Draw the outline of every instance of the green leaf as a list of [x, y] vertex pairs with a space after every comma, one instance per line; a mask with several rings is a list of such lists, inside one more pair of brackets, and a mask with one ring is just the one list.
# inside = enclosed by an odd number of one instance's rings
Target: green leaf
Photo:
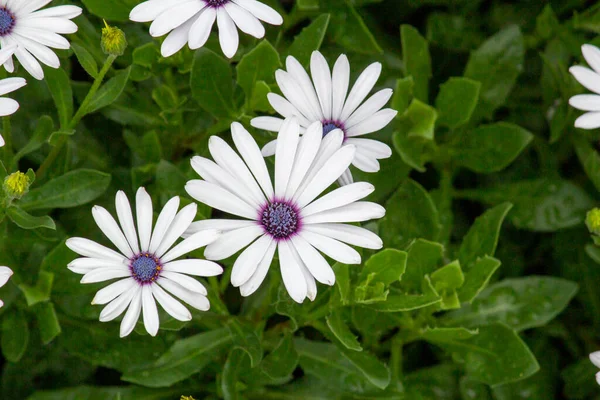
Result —
[[262, 359], [262, 348], [260, 340], [255, 332], [251, 327], [242, 324], [235, 320], [233, 320], [226, 325], [232, 338], [233, 338], [233, 347], [238, 348], [246, 352], [250, 359], [252, 368], [256, 367]]
[[412, 76], [407, 76], [409, 77], [401, 78], [396, 80], [396, 86], [391, 102], [391, 107], [398, 111], [398, 115], [401, 116], [405, 113], [411, 103], [413, 96], [414, 84], [414, 80]]
[[456, 292], [464, 283], [464, 276], [459, 261], [457, 260], [449, 264], [448, 264], [432, 273], [430, 277], [431, 282], [435, 291], [440, 294], [442, 298], [441, 309], [445, 310], [459, 308], [460, 306], [460, 301]]
[[44, 271], [39, 271], [38, 279], [35, 286], [31, 286], [23, 283], [19, 284], [19, 287], [23, 293], [25, 297], [28, 306], [30, 307], [42, 302], [46, 302], [50, 299], [50, 295], [52, 288], [54, 277], [52, 273]]
[[272, 82], [274, 78], [275, 72], [282, 65], [277, 51], [267, 40], [263, 40], [253, 49], [244, 55], [236, 67], [238, 84], [244, 91], [246, 95], [246, 100], [248, 105], [253, 98], [253, 92], [258, 81]]
[[467, 78], [457, 77], [453, 77], [440, 86], [440, 91], [436, 99], [435, 104], [439, 115], [438, 124], [454, 129], [469, 122], [472, 114], [476, 107], [481, 86], [479, 82]]
[[395, 127], [396, 131], [393, 135], [393, 144], [405, 163], [421, 172], [425, 171], [425, 164], [430, 158], [430, 149], [434, 144], [434, 136], [435, 122], [437, 118], [437, 113], [434, 108], [416, 99], [414, 99], [404, 114], [395, 121]]
[[3, 316], [2, 325], [1, 347], [4, 358], [13, 363], [17, 363], [23, 356], [28, 346], [30, 333], [26, 316], [22, 312], [15, 308], [10, 310]]
[[489, 386], [486, 385], [463, 376], [460, 381], [460, 388], [462, 400], [493, 400], [490, 391]]
[[465, 274], [465, 281], [462, 287], [458, 291], [459, 298], [461, 302], [471, 302], [488, 284], [492, 276], [501, 265], [500, 261], [492, 257], [485, 256], [482, 258], [478, 258], [475, 262]]
[[53, 132], [48, 139], [48, 143], [52, 146], [56, 146], [60, 141], [61, 136], [73, 136], [76, 132], [76, 130], [70, 129], [64, 129], [66, 130], [61, 130]]
[[129, 13], [139, 2], [136, 0], [81, 0], [91, 14], [93, 14], [101, 18], [111, 21], [125, 22], [129, 20]]
[[595, 365], [591, 363], [588, 357], [585, 357], [577, 362], [566, 367], [561, 373], [561, 378], [564, 383], [564, 394], [566, 399], [587, 399], [597, 394], [598, 385], [595, 379], [595, 375], [598, 371], [598, 369]]
[[523, 35], [517, 26], [511, 25], [487, 39], [478, 49], [472, 52], [465, 70], [464, 76], [481, 83], [480, 100], [475, 112], [477, 119], [484, 118], [490, 118], [495, 110], [504, 104], [523, 68], [525, 48]]
[[35, 130], [32, 136], [26, 145], [19, 150], [13, 159], [13, 163], [17, 163], [21, 158], [41, 148], [47, 141], [50, 136], [54, 130], [54, 123], [51, 117], [44, 115], [38, 119]]
[[452, 364], [440, 364], [433, 367], [419, 369], [405, 376], [403, 382], [406, 389], [405, 400], [455, 400], [459, 398], [457, 383], [458, 374], [457, 367]]
[[472, 303], [460, 309], [445, 315], [442, 320], [449, 325], [457, 325], [469, 327], [476, 327], [500, 322], [518, 331], [543, 326], [556, 317], [568, 304], [578, 291], [578, 285], [573, 282], [558, 278], [537, 276], [530, 276], [516, 279], [507, 279], [492, 285], [478, 295]]
[[134, 64], [149, 68], [159, 59], [160, 53], [155, 42], [150, 42], [145, 44], [138, 47], [134, 50], [132, 55]]
[[535, 180], [527, 180], [503, 184], [490, 188], [463, 191], [460, 197], [481, 201], [488, 204], [496, 204], [507, 201], [515, 204], [509, 218], [513, 224], [519, 228], [541, 232], [551, 232], [564, 228], [575, 226], [583, 222], [587, 211], [595, 205], [587, 193], [578, 186], [566, 180], [542, 178]]
[[404, 249], [409, 245], [411, 241], [417, 238], [423, 238], [429, 240], [435, 240], [441, 229], [438, 212], [430, 196], [427, 192], [421, 185], [410, 179], [407, 179], [386, 203], [386, 216], [380, 222], [381, 235], [384, 243], [387, 247], [391, 247], [399, 249]]
[[260, 365], [261, 372], [273, 380], [284, 379], [290, 376], [298, 365], [299, 357], [294, 345], [292, 334], [286, 334], [273, 351], [264, 358]]
[[53, 99], [58, 113], [61, 128], [65, 128], [68, 126], [73, 115], [73, 94], [69, 77], [63, 69], [46, 68], [45, 71], [45, 80], [51, 93]]
[[574, 20], [573, 20], [575, 28], [592, 32], [596, 33], [600, 33], [600, 5], [596, 4], [588, 8], [583, 12], [581, 14], [575, 13]]
[[347, 348], [351, 350], [358, 351], [362, 351], [362, 348], [356, 337], [352, 332], [344, 320], [340, 309], [331, 311], [331, 313], [326, 319], [327, 324], [331, 331], [342, 344]]
[[71, 43], [71, 47], [75, 53], [76, 57], [80, 64], [84, 69], [92, 78], [96, 78], [98, 75], [98, 67], [96, 61], [92, 55], [82, 46], [76, 43]]
[[351, 300], [351, 285], [348, 265], [344, 264], [338, 262], [334, 264], [332, 268], [334, 271], [336, 278], [336, 282], [335, 284], [338, 288], [342, 304], [350, 304]]
[[345, 7], [332, 10], [332, 30], [337, 31], [334, 35], [336, 43], [353, 52], [364, 54], [380, 54], [383, 52], [376, 39], [365, 23], [361, 15], [352, 4], [346, 2]]
[[179, 398], [181, 391], [180, 387], [165, 389], [149, 389], [133, 386], [124, 386], [112, 387], [104, 386], [100, 387], [84, 386], [73, 387], [73, 388], [37, 391], [27, 398], [27, 400], [156, 400], [168, 398]]
[[391, 378], [391, 374], [388, 367], [371, 354], [365, 351], [358, 352], [354, 351], [350, 351], [347, 349], [341, 349], [343, 354], [356, 368], [360, 370], [369, 381], [379, 389], [384, 389], [389, 385]]
[[560, 27], [560, 23], [550, 4], [546, 4], [542, 12], [537, 16], [536, 21], [536, 31], [539, 36], [547, 40], [553, 37], [559, 31]]
[[65, 208], [75, 207], [92, 201], [104, 193], [110, 184], [111, 176], [102, 172], [93, 170], [81, 169], [69, 172], [48, 182], [42, 186], [32, 190], [22, 198], [19, 204], [21, 208], [28, 211], [40, 209]]
[[55, 230], [56, 226], [54, 222], [51, 217], [47, 216], [41, 216], [39, 217], [31, 215], [17, 206], [12, 205], [6, 211], [7, 215], [15, 224], [24, 229], [30, 229], [45, 228]]
[[191, 73], [191, 78], [190, 83], [193, 96], [200, 106], [215, 117], [233, 117], [237, 114], [233, 102], [233, 88], [231, 68], [229, 63], [222, 57], [211, 51], [205, 48], [202, 48], [195, 52], [194, 60]]
[[470, 330], [463, 327], [436, 327], [432, 328], [428, 327], [421, 332], [420, 331], [420, 336], [425, 340], [435, 342], [433, 341], [456, 340], [464, 340], [469, 339], [478, 334], [478, 330]]
[[450, 352], [455, 362], [461, 364], [470, 378], [491, 385], [498, 385], [520, 380], [530, 376], [539, 370], [539, 366], [534, 356], [526, 345], [512, 329], [500, 324], [493, 324], [479, 329], [479, 334], [467, 339], [460, 340], [450, 337], [439, 337], [431, 342]]
[[34, 309], [41, 338], [43, 344], [48, 344], [61, 333], [61, 328], [53, 303], [49, 302], [45, 302], [37, 305]]
[[428, 102], [429, 80], [432, 76], [431, 61], [428, 43], [426, 39], [421, 35], [417, 29], [409, 25], [401, 25], [400, 30], [402, 46], [402, 54], [406, 75], [412, 76], [415, 82], [414, 93], [416, 98], [426, 103]]
[[528, 145], [533, 140], [533, 135], [526, 130], [516, 125], [504, 122], [501, 122], [492, 124], [480, 126], [473, 130], [464, 132], [456, 143], [451, 149], [452, 157], [460, 164], [478, 173], [490, 173], [500, 171], [510, 165]]
[[130, 67], [118, 72], [115, 76], [105, 83], [98, 91], [88, 105], [87, 109], [85, 110], [85, 114], [89, 114], [99, 110], [100, 109], [109, 106], [119, 98], [123, 92], [129, 80], [131, 71], [131, 67]]
[[329, 24], [330, 18], [330, 14], [322, 14], [317, 18], [299, 34], [295, 38], [287, 53], [293, 56], [299, 61], [301, 65], [305, 66], [309, 64], [310, 59], [312, 52], [320, 48]]
[[437, 269], [442, 260], [444, 252], [444, 248], [441, 244], [421, 239], [418, 239], [411, 243], [408, 252], [406, 271], [400, 283], [400, 287], [407, 291], [421, 291], [422, 283], [425, 276], [430, 274]]
[[199, 334], [176, 341], [171, 348], [149, 367], [141, 369], [135, 369], [124, 374], [121, 378], [122, 380], [144, 386], [156, 388], [170, 386], [189, 377], [203, 369], [219, 351], [231, 343], [232, 338], [227, 329], [225, 328]]
[[502, 224], [506, 216], [513, 206], [509, 203], [503, 203], [488, 210], [477, 218], [464, 237], [460, 247], [458, 257], [462, 265], [466, 271], [470, 270], [473, 263], [479, 258], [485, 256], [493, 256], [495, 252]]
[[221, 383], [221, 389], [225, 400], [237, 400], [241, 398], [238, 392], [238, 377], [244, 358], [247, 354], [243, 351], [237, 348], [233, 348], [230, 352], [223, 368]]
[[426, 307], [441, 302], [442, 298], [438, 295], [433, 292], [421, 295], [397, 294], [390, 294], [384, 302], [375, 303], [369, 306], [370, 309], [381, 312], [402, 312], [411, 311]]
[[600, 155], [582, 135], [576, 135], [572, 137], [577, 156], [586, 174], [596, 188], [596, 189], [600, 191]]
[[365, 265], [361, 272], [359, 279], [364, 281], [370, 274], [372, 276], [370, 283], [381, 282], [386, 286], [401, 280], [406, 268], [408, 253], [394, 249], [385, 249], [371, 256], [365, 263]]

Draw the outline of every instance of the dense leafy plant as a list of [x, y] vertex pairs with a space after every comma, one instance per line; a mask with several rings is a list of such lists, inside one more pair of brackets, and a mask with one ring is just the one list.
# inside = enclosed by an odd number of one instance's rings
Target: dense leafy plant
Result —
[[[61, 69], [44, 68], [45, 81], [31, 81], [14, 96], [22, 105], [18, 113], [4, 121], [1, 178], [19, 170], [30, 172], [14, 177], [2, 204], [0, 264], [11, 266], [16, 275], [0, 291], [5, 306], [0, 309], [2, 364], [1, 398], [38, 400], [65, 399], [175, 399], [188, 394], [196, 398], [337, 399], [593, 399], [600, 393], [587, 354], [600, 348], [597, 332], [600, 327], [600, 250], [594, 244], [584, 223], [585, 213], [595, 205], [600, 187], [600, 157], [597, 150], [598, 133], [572, 127], [578, 112], [568, 106], [568, 98], [584, 91], [568, 73], [569, 65], [583, 64], [580, 48], [583, 43], [600, 44], [593, 35], [600, 32], [600, 6], [579, 0], [549, 2], [343, 0], [264, 1], [284, 15], [283, 27], [267, 26], [264, 41], [241, 35], [239, 50], [230, 61], [223, 56], [215, 34], [200, 51], [185, 49], [166, 59], [160, 55], [160, 42], [150, 37], [145, 26], [128, 22], [129, 13], [139, 0], [80, 0], [85, 13], [75, 20], [80, 30], [70, 37], [73, 49], [59, 51]], [[234, 258], [223, 260], [225, 275], [205, 279], [212, 308], [184, 324], [162, 313], [158, 337], [147, 336], [141, 321], [130, 336], [120, 340], [116, 323], [98, 323], [100, 307], [89, 304], [99, 285], [79, 285], [79, 278], [65, 267], [76, 257], [65, 245], [66, 237], [83, 236], [106, 242], [89, 213], [92, 203], [112, 208], [115, 191], [123, 190], [131, 196], [143, 185], [153, 194], [156, 210], [176, 194], [186, 204], [193, 201], [184, 190], [186, 181], [195, 177], [188, 160], [195, 154], [207, 156], [210, 135], [230, 140], [229, 125], [239, 120], [262, 146], [275, 135], [249, 127], [252, 117], [274, 113], [265, 94], [278, 91], [274, 74], [291, 54], [307, 67], [312, 52], [319, 49], [331, 63], [343, 52], [351, 59], [353, 77], [374, 60], [384, 65], [378, 87], [394, 87], [391, 107], [399, 112], [394, 121], [374, 136], [395, 148], [392, 158], [381, 161], [381, 171], [372, 175], [353, 169], [355, 180], [373, 183], [376, 189], [369, 199], [386, 207], [386, 217], [366, 225], [384, 240], [381, 251], [361, 250], [362, 265], [335, 264], [336, 286], [320, 286], [317, 299], [298, 304], [289, 297], [274, 267], [257, 293], [245, 298], [228, 283]], [[99, 43], [103, 20], [123, 30], [129, 44], [122, 56], [104, 54]], [[197, 220], [221, 215], [201, 204]], [[7, 198], [10, 188], [29, 187]]]

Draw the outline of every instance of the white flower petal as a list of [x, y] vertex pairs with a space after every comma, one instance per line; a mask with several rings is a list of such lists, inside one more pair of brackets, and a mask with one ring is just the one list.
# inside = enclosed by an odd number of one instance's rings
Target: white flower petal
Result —
[[[17, 44], [13, 44], [9, 46], [3, 46], [0, 50], [0, 65], [5, 63], [6, 61], [12, 57], [17, 48]], [[12, 81], [14, 82], [15, 80], [24, 81], [24, 79], [22, 78], [8, 78], [1, 81], [2, 82], [8, 82]], [[14, 90], [4, 91], [0, 91], [0, 95], [10, 92], [17, 89], [12, 89]], [[0, 83], [1, 86], [4, 83]]]
[[158, 17], [159, 15], [168, 10], [175, 5], [180, 4], [186, 0], [150, 0], [139, 4], [130, 11], [129, 17], [131, 21], [138, 22], [148, 22], [152, 21]]
[[198, 232], [190, 236], [175, 246], [171, 250], [161, 257], [161, 261], [164, 263], [174, 260], [181, 256], [213, 242], [219, 236], [220, 232], [216, 230], [207, 230]]
[[165, 234], [170, 227], [177, 213], [180, 201], [179, 197], [175, 196], [168, 201], [160, 212], [153, 230], [150, 243], [148, 250], [153, 255], [161, 244]]
[[143, 319], [146, 331], [152, 336], [156, 336], [159, 328], [159, 319], [158, 312], [154, 298], [152, 294], [152, 290], [149, 285], [144, 285], [142, 288], [142, 305]]
[[88, 272], [81, 278], [80, 283], [84, 284], [101, 282], [114, 279], [119, 278], [131, 277], [131, 271], [127, 267], [115, 268], [99, 268], [92, 270]]
[[227, 232], [232, 230], [250, 226], [256, 225], [256, 221], [243, 220], [221, 219], [207, 219], [209, 220], [204, 220], [193, 222], [185, 232], [182, 237], [188, 237], [197, 232], [212, 229], [217, 230], [223, 232]]
[[372, 193], [376, 189], [372, 184], [365, 182], [358, 182], [338, 188], [313, 202], [305, 207], [301, 212], [303, 218], [310, 216], [310, 215], [340, 207], [352, 203], [365, 197]]
[[180, 299], [191, 306], [199, 310], [203, 311], [207, 311], [210, 307], [210, 303], [206, 297], [195, 292], [188, 290], [177, 283], [167, 279], [159, 278], [156, 282], [164, 289]]
[[340, 116], [340, 120], [346, 121], [349, 117], [363, 101], [375, 85], [380, 75], [382, 68], [382, 64], [377, 62], [368, 66], [361, 74], [356, 81], [347, 98]]
[[44, 77], [44, 73], [42, 68], [38, 61], [31, 54], [25, 47], [18, 47], [15, 52], [16, 57], [23, 67], [30, 74], [37, 80], [42, 80]]
[[374, 173], [380, 171], [380, 165], [376, 158], [368, 154], [362, 153], [357, 152], [352, 162], [352, 166], [353, 165], [360, 170], [369, 173]]
[[69, 238], [66, 242], [67, 247], [73, 251], [83, 256], [95, 258], [113, 260], [118, 262], [122, 262], [127, 259], [122, 255], [110, 249], [88, 239], [75, 237], [76, 238]]
[[158, 285], [154, 284], [150, 286], [154, 297], [165, 311], [174, 318], [180, 321], [189, 321], [193, 318], [189, 310], [178, 301], [176, 300], [163, 289]]
[[209, 7], [203, 10], [193, 24], [188, 34], [189, 45], [190, 49], [194, 50], [204, 46], [208, 39], [217, 16], [217, 12], [215, 8]]
[[298, 303], [302, 303], [307, 295], [307, 284], [300, 266], [298, 264], [290, 246], [285, 240], [278, 243], [278, 250], [280, 266], [283, 282], [291, 298]]
[[360, 138], [348, 138], [345, 143], [349, 145], [355, 145], [357, 153], [371, 156], [373, 158], [379, 159], [383, 159], [391, 157], [392, 151], [390, 147], [386, 144], [376, 140]]
[[384, 246], [381, 238], [374, 233], [364, 228], [356, 226], [344, 224], [326, 223], [320, 224], [306, 224], [303, 229], [309, 232], [317, 233], [355, 246], [371, 249], [380, 249]]
[[107, 210], [100, 206], [94, 206], [92, 209], [93, 218], [100, 229], [104, 234], [126, 257], [131, 258], [134, 254], [130, 247], [128, 242], [117, 223]]
[[62, 5], [48, 8], [43, 10], [38, 10], [31, 14], [32, 17], [60, 17], [68, 19], [72, 19], [82, 14], [82, 9], [79, 7], [71, 5]]
[[314, 111], [310, 104], [310, 99], [306, 97], [305, 93], [300, 85], [291, 75], [291, 74], [283, 70], [277, 70], [275, 74], [276, 81], [282, 93], [291, 103], [296, 108], [310, 121], [316, 121], [321, 119], [321, 116]]
[[90, 304], [96, 305], [94, 304], [106, 304], [122, 294], [128, 291], [133, 289], [138, 283], [132, 278], [126, 278], [113, 283], [98, 291]]
[[233, 57], [237, 51], [239, 44], [239, 35], [235, 24], [227, 12], [222, 7], [217, 10], [217, 22], [219, 33], [219, 40], [221, 48], [225, 56], [229, 58]]
[[320, 104], [325, 119], [332, 120], [332, 98], [333, 94], [332, 89], [332, 78], [330, 70], [326, 60], [320, 52], [314, 51], [311, 56], [310, 69], [311, 67], [311, 73], [315, 88]]
[[588, 44], [584, 44], [581, 48], [583, 56], [587, 62], [596, 72], [600, 74], [600, 50], [595, 46]]
[[202, 1], [193, 0], [189, 0], [168, 8], [165, 12], [161, 13], [151, 24], [149, 32], [151, 36], [156, 37], [162, 36], [181, 25], [193, 17], [206, 6], [206, 3]]
[[358, 201], [353, 203], [340, 207], [320, 212], [303, 218], [303, 223], [306, 224], [324, 223], [341, 222], [359, 222], [382, 218], [385, 214], [385, 208], [378, 204], [370, 202]]
[[[190, 18], [189, 20], [172, 30], [167, 36], [163, 42], [161, 46], [161, 55], [166, 58], [171, 56], [176, 53], [183, 48], [188, 41], [192, 27], [198, 19]], [[200, 12], [203, 14], [205, 12]]]
[[378, 131], [386, 126], [394, 119], [397, 114], [397, 110], [388, 109], [384, 109], [379, 111], [357, 124], [346, 130], [346, 135], [349, 137], [359, 136]]
[[595, 93], [600, 94], [600, 75], [592, 70], [585, 67], [579, 66], [573, 66], [569, 68], [569, 71], [582, 86]]
[[273, 132], [277, 132], [280, 130], [283, 123], [283, 119], [275, 117], [265, 116], [256, 117], [251, 120], [251, 126], [256, 128], [265, 130]]
[[186, 183], [185, 190], [192, 198], [213, 208], [235, 215], [255, 220], [258, 216], [258, 211], [234, 194], [213, 183], [201, 180], [191, 180]]
[[[275, 110], [277, 112], [285, 118], [295, 117], [298, 119], [300, 126], [309, 126], [311, 123], [301, 112], [286, 99], [278, 94], [274, 93], [268, 93], [267, 96], [268, 101]], [[252, 120], [258, 120], [266, 117], [257, 117]], [[279, 133], [280, 127], [275, 131]], [[271, 118], [270, 116], [265, 118]]]
[[284, 198], [292, 198], [300, 185], [313, 162], [317, 154], [321, 144], [322, 138], [322, 123], [316, 120], [307, 130], [300, 140], [294, 160], [294, 164], [292, 168]]
[[8, 267], [4, 266], [0, 266], [0, 287], [4, 286], [13, 274], [13, 271]]
[[265, 157], [269, 157], [274, 155], [276, 150], [277, 144], [277, 140], [273, 140], [273, 141], [267, 143], [261, 150], [261, 154]]
[[115, 204], [116, 209], [119, 222], [125, 236], [132, 250], [136, 254], [140, 252], [139, 245], [131, 208], [129, 201], [126, 195], [123, 191], [118, 191], [116, 195]]
[[273, 25], [280, 25], [283, 23], [283, 19], [279, 13], [272, 8], [258, 1], [254, 0], [231, 0], [235, 3], [247, 10], [257, 18], [263, 21]]
[[217, 263], [210, 261], [198, 259], [188, 259], [184, 260], [180, 260], [174, 261], [164, 264], [164, 271], [168, 271], [181, 273], [189, 275], [200, 276], [206, 277], [219, 275], [223, 272], [223, 268]]
[[257, 18], [245, 9], [232, 2], [227, 2], [224, 6], [225, 9], [238, 28], [243, 32], [260, 39], [265, 36], [265, 29]]
[[12, 99], [8, 98], [0, 98], [0, 117], [8, 116], [14, 114], [19, 108], [20, 107], [18, 102]]
[[272, 236], [265, 234], [245, 249], [237, 258], [233, 266], [231, 277], [231, 282], [234, 287], [239, 287], [248, 281], [255, 272], [260, 262], [264, 257], [273, 240]]
[[592, 94], [582, 94], [580, 95], [575, 95], [569, 99], [569, 104], [573, 107], [585, 111], [600, 111], [600, 96]]
[[589, 356], [590, 360], [596, 367], [600, 368], [600, 351], [595, 351], [597, 352], [592, 352]]
[[204, 253], [205, 258], [211, 260], [221, 260], [231, 256], [255, 240], [256, 238], [264, 233], [263, 227], [258, 225], [242, 228], [224, 233], [216, 240], [207, 246]]
[[392, 89], [387, 88], [377, 92], [366, 101], [346, 120], [344, 124], [347, 129], [352, 127], [365, 120], [378, 111], [388, 102], [391, 97], [393, 93]]
[[341, 242], [326, 236], [325, 236], [312, 232], [305, 231], [300, 232], [300, 236], [317, 249], [329, 257], [339, 262], [346, 264], [361, 264], [361, 259], [360, 254], [355, 250], [349, 246]]
[[299, 141], [299, 126], [296, 119], [294, 117], [286, 119], [278, 136], [277, 146], [275, 156], [275, 198], [281, 199], [285, 197], [286, 190], [292, 169]]
[[155, 253], [157, 257], [162, 257], [163, 254], [170, 249], [175, 242], [189, 227], [197, 213], [197, 205], [193, 203], [187, 205], [177, 213], [168, 230], [165, 234], [158, 248]]
[[246, 297], [254, 293], [260, 286], [264, 280], [267, 274], [274, 256], [275, 251], [277, 247], [277, 241], [272, 241], [270, 245], [266, 251], [264, 256], [258, 265], [254, 273], [240, 288], [240, 292], [242, 296]]
[[315, 91], [313, 83], [306, 71], [298, 61], [297, 59], [292, 56], [288, 56], [286, 59], [286, 67], [289, 74], [297, 83], [301, 89], [307, 102], [307, 106], [309, 107], [313, 114], [317, 116], [318, 120], [324, 120], [324, 115], [319, 100]]
[[320, 253], [304, 239], [301, 236], [297, 235], [291, 239], [291, 241], [298, 253], [304, 264], [318, 282], [332, 286], [335, 282], [335, 275], [331, 267]]
[[107, 322], [113, 320], [123, 313], [127, 307], [135, 297], [141, 295], [141, 286], [137, 285], [133, 290], [125, 291], [119, 296], [104, 307], [100, 314], [99, 319], [102, 322]]
[[120, 325], [120, 337], [122, 338], [128, 336], [132, 332], [135, 327], [140, 315], [142, 306], [142, 290], [139, 285], [135, 290], [131, 290], [134, 294], [133, 298], [130, 303], [127, 311]]
[[8, 78], [0, 80], [0, 96], [10, 93], [26, 85], [26, 80], [23, 78], [14, 77], [16, 78]]
[[588, 112], [577, 118], [574, 125], [576, 128], [587, 129], [595, 129], [600, 127], [600, 112]]
[[149, 248], [152, 230], [153, 216], [153, 210], [152, 201], [145, 189], [142, 187], [138, 189], [136, 196], [136, 211], [138, 232], [140, 241], [140, 250], [145, 253]]
[[347, 58], [345, 54], [341, 54], [337, 59], [332, 72], [332, 119], [339, 121], [346, 98], [349, 86], [350, 70], [350, 66]]

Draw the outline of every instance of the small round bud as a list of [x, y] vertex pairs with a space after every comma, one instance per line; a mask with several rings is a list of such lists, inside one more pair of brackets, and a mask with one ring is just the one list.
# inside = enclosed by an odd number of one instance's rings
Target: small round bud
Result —
[[18, 171], [11, 174], [5, 178], [3, 185], [3, 189], [6, 196], [15, 199], [19, 199], [27, 193], [29, 189], [31, 182], [29, 177], [25, 174]]
[[590, 232], [591, 233], [595, 235], [600, 235], [600, 209], [598, 208], [593, 208], [592, 210], [588, 211], [585, 222]]
[[128, 45], [125, 33], [118, 28], [109, 26], [105, 21], [105, 26], [102, 30], [101, 47], [103, 52], [108, 55], [119, 56], [123, 55]]

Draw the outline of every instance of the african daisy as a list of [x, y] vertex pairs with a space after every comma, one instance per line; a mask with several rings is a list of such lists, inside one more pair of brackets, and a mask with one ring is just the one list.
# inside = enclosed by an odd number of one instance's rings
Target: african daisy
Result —
[[342, 146], [343, 132], [338, 128], [323, 138], [321, 122], [317, 121], [308, 128], [303, 136], [299, 137], [299, 125], [294, 117], [284, 122], [279, 133], [275, 155], [274, 186], [269, 175], [265, 161], [257, 144], [249, 133], [238, 122], [231, 125], [232, 137], [240, 156], [222, 139], [213, 135], [209, 141], [209, 149], [214, 161], [197, 156], [192, 159], [192, 167], [204, 179], [188, 181], [185, 189], [193, 198], [214, 208], [244, 218], [204, 220], [192, 223], [186, 234], [193, 235], [208, 229], [217, 229], [225, 233], [205, 248], [205, 258], [215, 260], [222, 260], [245, 248], [234, 262], [230, 282], [240, 289], [243, 297], [255, 292], [266, 276], [276, 250], [278, 251], [280, 268], [284, 284], [291, 297], [300, 304], [307, 297], [313, 301], [317, 292], [315, 280], [331, 286], [335, 281], [334, 272], [320, 252], [337, 261], [348, 264], [357, 264], [361, 262], [360, 254], [347, 244], [373, 249], [382, 248], [382, 241], [378, 236], [363, 228], [343, 223], [364, 221], [385, 216], [385, 209], [376, 203], [360, 201], [375, 189], [370, 183], [356, 183], [339, 188], [323, 196], [319, 197], [349, 166], [355, 155], [355, 145]]
[[[273, 93], [268, 93], [268, 99], [272, 107], [285, 118], [296, 116], [303, 131], [316, 121], [320, 121], [323, 126], [323, 136], [335, 129], [343, 130], [345, 144], [353, 144], [356, 148], [356, 154], [352, 164], [357, 168], [366, 172], [377, 172], [380, 168], [378, 159], [390, 157], [392, 153], [389, 146], [379, 141], [358, 137], [381, 130], [396, 116], [397, 111], [388, 108], [382, 109], [392, 95], [392, 89], [382, 89], [364, 101], [375, 85], [380, 75], [382, 67], [380, 63], [373, 63], [362, 72], [348, 94], [350, 73], [350, 67], [347, 57], [342, 54], [337, 60], [331, 73], [328, 63], [320, 52], [314, 51], [311, 57], [310, 67], [312, 79], [297, 60], [289, 55], [286, 60], [287, 71], [281, 70], [276, 71], [276, 80], [283, 96]], [[256, 117], [251, 122], [251, 126], [270, 131], [279, 132], [284, 119], [275, 117]], [[272, 141], [261, 150], [265, 157], [275, 154], [276, 142]], [[352, 182], [352, 174], [348, 169], [341, 178], [340, 183], [347, 184]]]
[[188, 276], [213, 276], [222, 273], [222, 268], [214, 262], [197, 259], [176, 259], [215, 240], [219, 233], [214, 230], [206, 230], [193, 235], [172, 247], [178, 238], [188, 229], [196, 214], [197, 206], [192, 203], [177, 212], [180, 202], [178, 196], [169, 200], [160, 213], [153, 228], [153, 213], [152, 200], [144, 188], [139, 188], [136, 195], [137, 232], [135, 227], [131, 207], [126, 195], [120, 190], [116, 196], [116, 208], [119, 225], [107, 210], [99, 206], [93, 206], [92, 213], [98, 226], [107, 238], [116, 246], [120, 253], [85, 238], [69, 238], [66, 244], [73, 251], [83, 256], [71, 262], [68, 267], [71, 271], [83, 275], [81, 282], [85, 284], [120, 279], [97, 292], [91, 304], [107, 304], [100, 314], [100, 322], [112, 321], [128, 309], [120, 325], [120, 336], [124, 337], [132, 332], [141, 312], [146, 331], [154, 337], [159, 329], [159, 318], [155, 300], [174, 318], [181, 321], [189, 321], [192, 317], [186, 307], [168, 293], [172, 294], [196, 309], [208, 310], [210, 306], [205, 287], [198, 281]]
[[275, 25], [283, 24], [283, 19], [279, 13], [270, 7], [256, 0], [148, 0], [135, 7], [130, 14], [130, 20], [137, 22], [152, 22], [150, 29], [150, 35], [154, 37], [160, 37], [169, 33], [162, 45], [161, 52], [164, 57], [168, 57], [176, 53], [187, 43], [190, 49], [198, 49], [205, 45], [216, 19], [219, 32], [219, 40], [223, 53], [229, 58], [233, 57], [237, 51], [239, 43], [238, 28], [243, 32], [257, 38], [262, 38], [265, 34], [265, 30], [260, 21]]
[[[77, 25], [70, 20], [80, 15], [83, 11], [80, 7], [69, 5], [63, 5], [39, 10], [53, 0], [0, 0], [0, 43], [4, 49], [5, 46], [17, 45], [15, 56], [24, 68], [35, 78], [39, 80], [44, 79], [44, 72], [38, 60], [52, 68], [59, 68], [60, 64], [59, 57], [50, 49], [70, 49], [70, 43], [59, 34], [68, 34], [75, 33], [78, 29]], [[14, 69], [14, 64], [11, 56], [4, 64], [7, 71], [12, 73]]]

